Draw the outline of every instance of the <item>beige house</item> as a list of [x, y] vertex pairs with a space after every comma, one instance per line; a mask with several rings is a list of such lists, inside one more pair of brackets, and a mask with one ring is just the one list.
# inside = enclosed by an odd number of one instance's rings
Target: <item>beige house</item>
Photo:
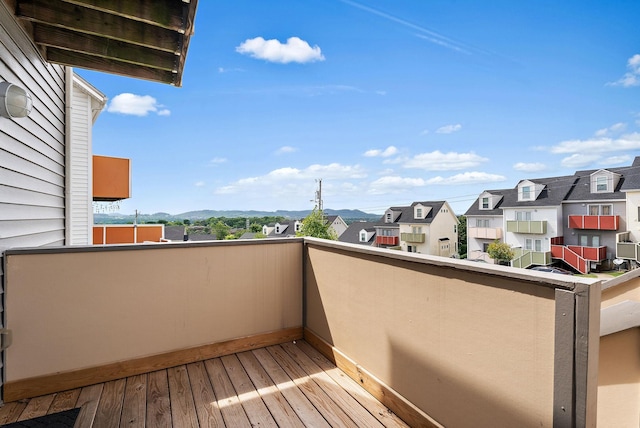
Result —
[[446, 257], [455, 257], [458, 253], [458, 220], [454, 212], [446, 201], [426, 201], [424, 202], [413, 202], [410, 206], [391, 207], [385, 211], [380, 222], [376, 224], [376, 246], [400, 249], [404, 251]]

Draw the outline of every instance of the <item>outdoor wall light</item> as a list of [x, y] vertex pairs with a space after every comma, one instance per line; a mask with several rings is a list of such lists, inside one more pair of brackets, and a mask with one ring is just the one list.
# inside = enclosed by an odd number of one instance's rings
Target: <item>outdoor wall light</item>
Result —
[[0, 116], [7, 118], [21, 118], [26, 117], [30, 114], [33, 104], [31, 96], [26, 90], [19, 86], [5, 81], [6, 82], [0, 82]]

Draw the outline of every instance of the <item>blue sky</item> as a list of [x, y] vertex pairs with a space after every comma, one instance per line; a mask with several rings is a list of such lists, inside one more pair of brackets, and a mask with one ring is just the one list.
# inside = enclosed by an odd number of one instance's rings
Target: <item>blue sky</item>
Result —
[[316, 179], [322, 179], [324, 208], [347, 208], [379, 213], [388, 207], [423, 200], [448, 200], [457, 214], [462, 214], [483, 189], [513, 188], [520, 179], [570, 174], [575, 170], [628, 165], [640, 152], [640, 8], [639, 1], [422, 1], [280, 0], [276, 2], [240, 0], [225, 2], [202, 0], [199, 4], [181, 88], [95, 72], [75, 70], [110, 99], [93, 128], [93, 153], [132, 159], [133, 197], [121, 203], [119, 212], [174, 213], [203, 209], [312, 209]]

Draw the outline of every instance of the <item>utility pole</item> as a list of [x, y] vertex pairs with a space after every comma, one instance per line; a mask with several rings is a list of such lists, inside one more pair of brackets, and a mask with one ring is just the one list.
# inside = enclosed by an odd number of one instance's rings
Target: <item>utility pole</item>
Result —
[[322, 179], [317, 179], [316, 181], [318, 184], [318, 188], [315, 193], [315, 200], [316, 208], [321, 211], [323, 210], [322, 191]]

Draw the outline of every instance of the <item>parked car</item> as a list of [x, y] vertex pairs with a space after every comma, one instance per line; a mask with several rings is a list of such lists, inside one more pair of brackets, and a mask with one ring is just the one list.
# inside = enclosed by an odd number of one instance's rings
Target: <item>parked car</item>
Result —
[[568, 271], [568, 270], [557, 267], [551, 266], [536, 266], [530, 269], [536, 271], [553, 273], [569, 275], [573, 275], [573, 272]]

